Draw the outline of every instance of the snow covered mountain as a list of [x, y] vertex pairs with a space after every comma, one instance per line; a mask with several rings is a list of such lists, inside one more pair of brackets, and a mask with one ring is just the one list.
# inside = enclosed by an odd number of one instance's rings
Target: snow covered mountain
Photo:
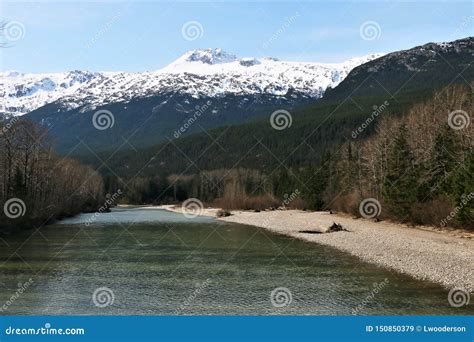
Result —
[[126, 103], [133, 99], [168, 94], [189, 95], [196, 99], [203, 97], [220, 97], [224, 95], [270, 95], [278, 97], [299, 97], [320, 98], [328, 87], [333, 88], [341, 82], [353, 68], [383, 55], [373, 54], [334, 64], [280, 61], [274, 58], [239, 58], [220, 49], [202, 49], [188, 52], [166, 67], [158, 71], [137, 73], [76, 71], [44, 74], [27, 74], [16, 72], [0, 72], [0, 87], [3, 101], [0, 105], [0, 114], [21, 115], [35, 110], [47, 104], [56, 102], [56, 110], [61, 112], [79, 108], [89, 111], [97, 107], [112, 103]]

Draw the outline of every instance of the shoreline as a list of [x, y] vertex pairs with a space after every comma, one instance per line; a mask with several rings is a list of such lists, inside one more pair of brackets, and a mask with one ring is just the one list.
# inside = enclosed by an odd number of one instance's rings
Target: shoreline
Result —
[[[280, 234], [314, 243], [330, 246], [358, 257], [364, 261], [371, 263], [423, 280], [434, 282], [448, 289], [456, 287], [464, 288], [470, 292], [474, 292], [474, 270], [472, 266], [474, 258], [474, 245], [473, 234], [468, 232], [442, 232], [430, 227], [412, 227], [387, 221], [374, 222], [366, 219], [356, 219], [344, 214], [330, 214], [326, 212], [309, 212], [297, 210], [281, 210], [256, 212], [233, 210], [231, 216], [216, 218], [218, 208], [206, 208], [201, 211], [199, 215], [214, 217], [218, 220], [222, 221], [255, 226]], [[334, 222], [341, 224], [347, 231], [319, 234]], [[179, 213], [183, 212], [181, 206], [171, 205], [161, 205], [152, 207]], [[304, 231], [314, 231], [314, 233], [302, 232]]]

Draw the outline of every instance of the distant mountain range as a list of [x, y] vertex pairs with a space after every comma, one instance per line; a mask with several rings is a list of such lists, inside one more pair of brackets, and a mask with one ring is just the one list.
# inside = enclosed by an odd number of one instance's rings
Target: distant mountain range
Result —
[[217, 97], [230, 94], [238, 96], [249, 95], [289, 96], [293, 97], [302, 96], [316, 98], [322, 97], [327, 87], [334, 87], [341, 82], [354, 67], [381, 56], [383, 54], [372, 54], [335, 64], [292, 62], [280, 61], [274, 58], [239, 58], [220, 49], [190, 50], [168, 66], [158, 71], [137, 73], [76, 71], [46, 74], [25, 74], [18, 72], [5, 72], [0, 74], [4, 94], [3, 113], [13, 115], [20, 115], [30, 112], [50, 103], [54, 103], [60, 111], [65, 111], [80, 108], [84, 111], [91, 110], [104, 105], [117, 102], [126, 103], [133, 99], [171, 94], [188, 95], [197, 99], [201, 97]]
[[[313, 102], [321, 97], [327, 88], [336, 86], [357, 66], [380, 56], [376, 54], [356, 58], [337, 64], [290, 62], [280, 61], [274, 58], [238, 58], [219, 49], [189, 51], [165, 68], [155, 72], [135, 73], [97, 73], [78, 71], [64, 73], [36, 75], [32, 74], [6, 73], [1, 77], [6, 93], [4, 115], [19, 115], [27, 113], [24, 117], [45, 125], [55, 140], [59, 152], [66, 153], [72, 150], [76, 153], [87, 153], [91, 150], [100, 151], [121, 147], [140, 148], [152, 145], [173, 137], [181, 127], [187, 126], [180, 134], [185, 135], [229, 124], [239, 124], [269, 115], [276, 109], [291, 109]], [[96, 129], [92, 122], [94, 113], [99, 110], [107, 110], [113, 114], [113, 126], [105, 131]], [[188, 120], [199, 114], [199, 121], [193, 125], [187, 125]]]
[[[339, 103], [353, 99], [377, 97], [390, 100], [393, 110], [395, 99], [411, 92], [430, 91], [448, 84], [472, 82], [474, 75], [472, 63], [474, 52], [474, 37], [444, 43], [430, 43], [410, 49], [386, 54], [373, 54], [337, 64], [290, 62], [280, 61], [273, 58], [239, 58], [220, 49], [210, 49], [189, 51], [168, 66], [158, 71], [142, 73], [98, 73], [78, 71], [64, 73], [35, 75], [10, 72], [0, 75], [5, 90], [3, 114], [15, 114], [40, 123], [49, 129], [50, 134], [55, 140], [59, 152], [77, 154], [113, 150], [118, 148], [135, 150], [152, 146], [176, 137], [176, 132], [185, 127], [179, 135], [180, 140], [193, 133], [205, 136], [214, 128], [243, 124], [269, 118], [273, 111], [280, 109], [291, 111], [295, 120], [301, 108], [305, 108], [308, 129], [322, 116], [324, 103]], [[94, 113], [99, 110], [107, 110], [113, 114], [113, 124], [107, 130], [98, 130], [93, 124]], [[353, 111], [347, 110], [342, 115], [354, 121]], [[403, 101], [409, 100], [411, 96], [405, 96]]]

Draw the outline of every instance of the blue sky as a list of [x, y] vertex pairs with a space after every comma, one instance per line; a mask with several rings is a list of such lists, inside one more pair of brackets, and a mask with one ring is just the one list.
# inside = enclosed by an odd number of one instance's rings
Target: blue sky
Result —
[[[20, 23], [20, 39], [8, 41], [9, 47], [1, 50], [1, 69], [28, 72], [55, 72], [75, 69], [117, 71], [134, 71], [157, 70], [173, 61], [186, 51], [198, 48], [218, 47], [242, 57], [256, 57], [271, 56], [286, 60], [337, 62], [353, 57], [375, 52], [388, 52], [408, 48], [432, 41], [449, 41], [473, 35], [473, 6], [471, 2], [439, 1], [435, 2], [327, 1], [262, 1], [258, 2], [218, 1], [198, 2], [166, 1], [41, 1], [37, 2], [3, 1], [1, 7], [2, 19], [7, 22]], [[183, 26], [188, 23], [197, 30], [198, 36], [183, 35]], [[364, 23], [374, 30], [375, 36], [362, 36], [360, 30]]]

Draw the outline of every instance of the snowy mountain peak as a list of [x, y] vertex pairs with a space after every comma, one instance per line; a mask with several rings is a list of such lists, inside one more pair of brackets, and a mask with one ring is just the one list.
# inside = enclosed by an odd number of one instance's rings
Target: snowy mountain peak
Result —
[[243, 66], [251, 66], [261, 64], [261, 62], [255, 58], [251, 57], [249, 58], [242, 58], [239, 60], [239, 64]]
[[216, 64], [233, 62], [237, 59], [236, 56], [228, 53], [219, 48], [209, 48], [207, 49], [200, 49], [187, 52], [184, 56], [185, 57], [185, 61], [190, 62], [200, 62], [213, 65]]

